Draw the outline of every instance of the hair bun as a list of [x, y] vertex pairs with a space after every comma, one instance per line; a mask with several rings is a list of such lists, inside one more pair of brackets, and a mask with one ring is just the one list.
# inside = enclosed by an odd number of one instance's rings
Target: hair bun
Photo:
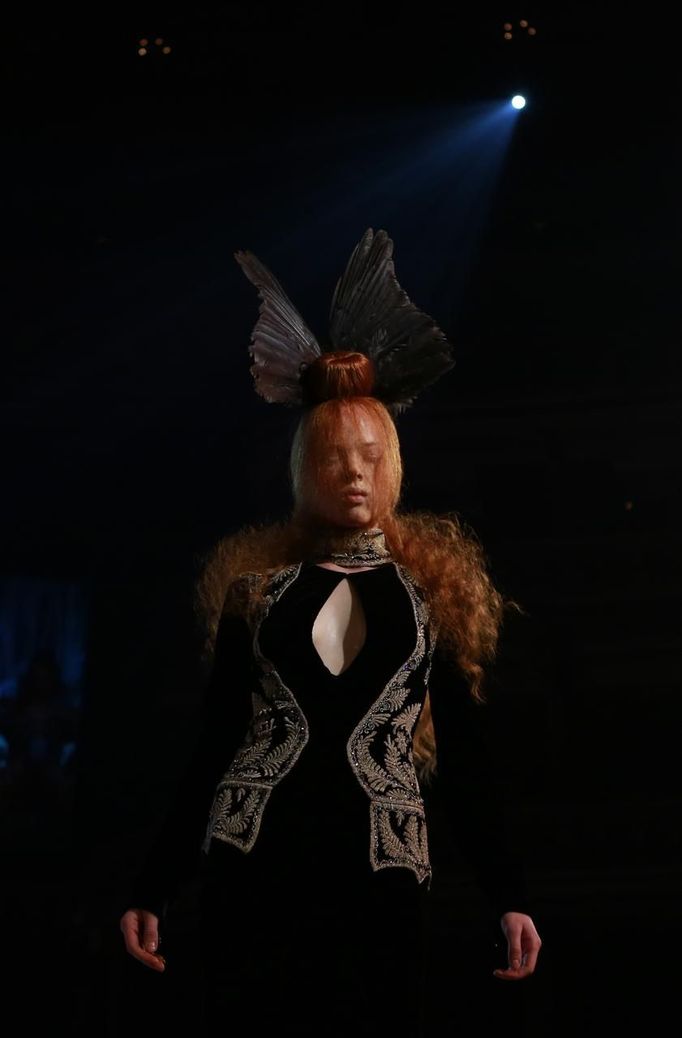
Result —
[[304, 404], [312, 405], [332, 399], [356, 396], [371, 396], [375, 384], [374, 365], [371, 359], [364, 353], [353, 351], [339, 350], [322, 354], [302, 370], [300, 378]]

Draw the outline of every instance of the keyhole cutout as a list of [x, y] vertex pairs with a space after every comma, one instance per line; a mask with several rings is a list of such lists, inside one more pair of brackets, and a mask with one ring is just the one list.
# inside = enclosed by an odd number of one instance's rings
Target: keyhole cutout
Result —
[[346, 577], [338, 583], [321, 608], [315, 619], [312, 630], [312, 640], [315, 648], [323, 663], [332, 674], [337, 676], [344, 672], [353, 662], [363, 647], [366, 637], [366, 623], [364, 611], [360, 597], [350, 581]]

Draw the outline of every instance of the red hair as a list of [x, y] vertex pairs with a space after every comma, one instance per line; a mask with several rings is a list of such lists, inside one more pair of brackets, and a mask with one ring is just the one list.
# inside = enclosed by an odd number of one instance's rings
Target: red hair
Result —
[[355, 351], [339, 350], [323, 354], [310, 363], [303, 372], [300, 380], [303, 391], [304, 402], [309, 405], [314, 405], [333, 399], [353, 397], [369, 397], [374, 389], [375, 377], [373, 361], [366, 355]]
[[[474, 700], [485, 702], [483, 687], [486, 665], [495, 658], [499, 631], [506, 606], [522, 611], [515, 601], [503, 598], [490, 579], [487, 559], [477, 536], [453, 511], [439, 515], [423, 510], [404, 513], [399, 506], [403, 470], [396, 427], [386, 406], [373, 396], [357, 392], [373, 387], [372, 361], [363, 354], [340, 351], [322, 355], [306, 370], [306, 391], [310, 402], [299, 423], [292, 443], [290, 469], [295, 501], [314, 467], [318, 448], [333, 437], [341, 416], [369, 415], [383, 435], [385, 449], [375, 477], [380, 505], [374, 524], [382, 527], [387, 545], [395, 561], [405, 566], [425, 595], [433, 617], [439, 625], [438, 647], [462, 671]], [[288, 519], [273, 523], [247, 526], [221, 540], [203, 560], [203, 570], [196, 586], [196, 605], [205, 634], [205, 657], [210, 658], [221, 609], [243, 611], [247, 605], [228, 593], [238, 575], [251, 570], [265, 575], [306, 556], [307, 540], [311, 533], [308, 520], [303, 521], [296, 507]], [[413, 753], [419, 777], [428, 780], [436, 769], [436, 747], [428, 693], [414, 734]]]

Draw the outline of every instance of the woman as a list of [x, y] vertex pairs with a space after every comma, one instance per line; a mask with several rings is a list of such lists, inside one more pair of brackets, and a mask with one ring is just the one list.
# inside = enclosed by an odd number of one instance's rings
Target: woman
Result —
[[175, 801], [136, 881], [120, 924], [129, 953], [153, 969], [164, 970], [158, 934], [177, 886], [200, 866], [201, 928], [210, 1024], [271, 1026], [278, 1034], [375, 1033], [378, 1026], [419, 1030], [422, 971], [422, 911], [431, 881], [427, 820], [420, 786], [436, 776], [446, 792], [455, 836], [470, 859], [508, 940], [509, 966], [496, 975], [518, 980], [533, 972], [541, 942], [528, 911], [522, 869], [509, 856], [502, 817], [475, 722], [486, 662], [493, 658], [504, 602], [489, 579], [478, 543], [452, 518], [398, 511], [403, 468], [396, 429], [389, 407], [377, 395], [377, 363], [365, 352], [337, 349], [308, 358], [299, 378], [305, 409], [292, 443], [291, 470], [294, 508], [289, 520], [262, 528], [247, 528], [221, 542], [205, 566], [196, 601], [207, 620], [207, 645], [213, 660], [200, 739]]

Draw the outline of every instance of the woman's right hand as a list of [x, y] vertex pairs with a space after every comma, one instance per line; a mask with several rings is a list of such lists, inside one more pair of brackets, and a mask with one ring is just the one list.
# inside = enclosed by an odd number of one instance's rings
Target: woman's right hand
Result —
[[160, 972], [165, 971], [165, 958], [157, 953], [159, 942], [159, 919], [154, 913], [143, 909], [133, 908], [126, 911], [120, 921], [120, 926], [128, 953], [145, 965]]

